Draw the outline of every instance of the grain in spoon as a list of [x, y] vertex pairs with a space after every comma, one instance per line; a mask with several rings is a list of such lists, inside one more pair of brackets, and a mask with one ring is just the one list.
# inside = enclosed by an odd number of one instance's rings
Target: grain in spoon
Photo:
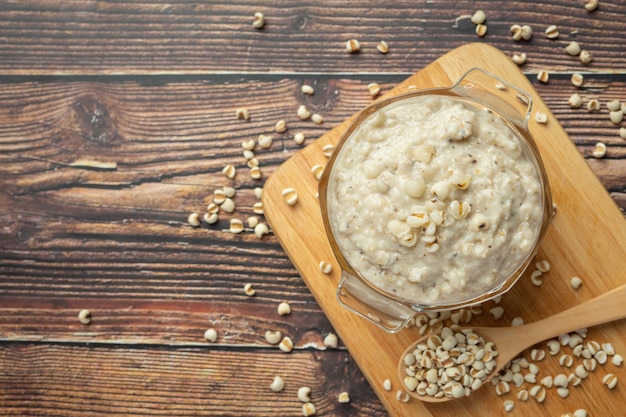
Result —
[[[480, 327], [469, 329], [454, 330], [453, 335], [457, 340], [457, 346], [450, 336], [450, 330], [441, 338], [441, 331], [426, 335], [410, 345], [401, 356], [398, 365], [398, 377], [411, 396], [427, 402], [442, 402], [466, 396], [497, 374], [522, 351], [535, 344], [561, 334], [621, 319], [626, 317], [626, 284], [601, 295], [544, 319], [521, 326], [509, 327]], [[426, 371], [418, 379], [424, 378], [429, 385], [436, 384], [441, 389], [436, 391], [432, 388], [425, 394], [418, 394], [414, 387], [407, 387], [407, 382], [412, 383], [411, 378], [407, 378], [407, 365], [404, 360], [406, 356], [413, 353], [416, 349], [423, 350], [413, 368], [420, 372]], [[473, 372], [474, 361], [482, 362], [485, 374], [480, 383], [473, 382], [476, 378], [472, 377], [469, 390], [465, 389], [468, 378], [463, 375], [458, 375], [456, 371], [470, 375], [472, 372], [480, 374], [479, 370]], [[460, 364], [456, 361], [463, 352], [455, 347], [463, 345], [479, 347], [465, 348], [474, 356]], [[438, 379], [433, 383], [433, 371], [427, 376], [429, 363], [431, 369], [437, 369]], [[437, 335], [442, 343], [437, 347], [437, 339]], [[464, 387], [461, 395], [459, 384]], [[448, 362], [448, 357], [453, 359], [453, 363]], [[421, 359], [425, 356], [432, 356], [427, 359]], [[482, 339], [477, 341], [474, 335]], [[481, 355], [487, 355], [487, 361]], [[456, 368], [449, 372], [448, 368]], [[426, 350], [433, 352], [425, 354]], [[463, 336], [467, 339], [462, 342]], [[423, 345], [429, 349], [424, 350]]]

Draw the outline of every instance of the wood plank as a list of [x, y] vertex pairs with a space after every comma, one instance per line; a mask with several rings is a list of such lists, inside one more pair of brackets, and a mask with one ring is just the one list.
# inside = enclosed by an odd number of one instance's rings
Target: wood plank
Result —
[[[300, 351], [287, 354], [278, 351], [270, 352], [250, 350], [230, 351], [215, 347], [171, 349], [137, 347], [132, 349], [120, 347], [14, 343], [0, 345], [0, 407], [4, 415], [35, 416], [103, 416], [107, 415], [150, 416], [288, 416], [301, 415], [302, 404], [297, 397], [297, 390], [302, 386], [311, 387], [311, 400], [317, 408], [317, 415], [352, 416], [382, 416], [386, 414], [357, 367], [345, 351], [333, 350], [324, 352]], [[269, 386], [277, 374], [285, 380], [285, 389], [278, 393], [270, 391]], [[343, 391], [349, 392], [351, 400], [350, 404], [340, 404], [336, 397]]]
[[[406, 92], [411, 85], [423, 88], [450, 84], [485, 58], [483, 67], [533, 95], [534, 110], [548, 113], [548, 124], [542, 125], [531, 119], [528, 128], [535, 138], [542, 155], [558, 212], [537, 255], [537, 259], [546, 259], [553, 265], [540, 290], [530, 282], [531, 267], [521, 279], [503, 298], [502, 304], [510, 315], [501, 325], [510, 325], [512, 318], [518, 316], [527, 322], [535, 321], [623, 284], [622, 272], [626, 267], [622, 244], [626, 241], [626, 221], [570, 140], [526, 78], [496, 49], [480, 44], [472, 44], [452, 51], [396, 87], [389, 95]], [[490, 389], [483, 389], [462, 400], [432, 405], [413, 400], [407, 403], [400, 403], [381, 389], [377, 382], [395, 372], [401, 354], [419, 335], [415, 326], [391, 335], [339, 305], [335, 297], [340, 273], [322, 224], [319, 202], [315, 195], [318, 185], [312, 175], [308, 175], [311, 165], [324, 163], [323, 146], [336, 143], [348, 124], [348, 120], [282, 165], [266, 183], [263, 199], [267, 216], [284, 248], [379, 397], [391, 415], [456, 416], [474, 416], [489, 410], [490, 415], [508, 415], [502, 404], [503, 399], [514, 399], [516, 390], [501, 398]], [[584, 395], [574, 394], [567, 398], [568, 406], [590, 409], [594, 414], [609, 415], [618, 413], [610, 392], [600, 385], [584, 384]], [[520, 415], [557, 414], [564, 411], [564, 400], [549, 389], [545, 404], [538, 410], [536, 402], [518, 405]], [[591, 338], [601, 341], [609, 341], [623, 350], [626, 345], [626, 334], [623, 320], [592, 330]], [[541, 363], [541, 375], [554, 375], [565, 371], [555, 356]], [[294, 187], [299, 193], [298, 205], [289, 206], [281, 198], [281, 191], [286, 187]], [[489, 314], [480, 314], [472, 321], [471, 326], [498, 325]], [[569, 286], [570, 278], [576, 275], [584, 278], [584, 292], [575, 291]], [[321, 259], [331, 262], [334, 270], [325, 277], [317, 267]], [[611, 372], [626, 376], [624, 368], [610, 366], [602, 368], [602, 373]], [[306, 221], [310, 225], [305, 234], [299, 225]], [[580, 221], [581, 212], [588, 216], [588, 221]], [[494, 305], [489, 302], [483, 309], [487, 311]]]
[[[266, 325], [275, 326], [292, 335], [298, 344], [310, 320], [318, 330], [316, 340], [331, 327], [272, 233], [259, 241], [250, 230], [236, 236], [226, 232], [231, 217], [245, 218], [253, 214], [252, 206], [257, 200], [252, 190], [289, 158], [302, 149], [291, 140], [295, 132], [304, 132], [311, 142], [372, 101], [366, 87], [371, 82], [380, 82], [385, 93], [395, 87], [401, 76], [363, 76], [352, 79], [329, 77], [284, 77], [279, 75], [260, 78], [159, 78], [117, 80], [71, 79], [28, 81], [4, 84], [0, 94], [0, 327], [3, 339], [32, 340], [65, 340], [137, 343], [198, 344], [205, 327], [213, 321], [230, 334], [234, 343], [263, 345], [262, 336]], [[568, 107], [567, 100], [574, 89], [564, 75], [544, 85], [531, 79], [594, 171], [622, 209], [626, 208], [626, 145], [609, 122], [605, 106], [599, 114]], [[237, 188], [235, 214], [222, 213], [218, 224], [193, 228], [185, 222], [190, 211], [204, 211], [215, 189], [227, 185]], [[257, 182], [250, 178], [241, 153], [241, 142], [272, 131], [275, 121], [285, 119], [290, 129], [283, 135], [276, 134], [272, 148], [256, 150], [265, 177]], [[607, 100], [626, 97], [626, 83], [604, 75], [590, 75], [582, 95]], [[323, 126], [298, 119], [294, 111], [302, 102], [325, 117]], [[67, 166], [79, 158], [118, 163], [116, 170], [101, 170]], [[92, 308], [97, 318], [91, 328], [83, 329], [75, 319], [78, 309]], [[294, 315], [286, 321], [276, 316], [276, 304], [285, 299], [293, 303]], [[608, 157], [599, 161], [589, 157], [596, 140], [608, 143]], [[236, 164], [239, 173], [233, 182], [220, 173], [226, 163]], [[235, 108], [247, 106], [253, 117], [247, 122], [235, 119]], [[252, 300], [242, 294], [243, 284], [251, 282], [258, 291]], [[316, 86], [315, 96], [303, 96], [298, 88], [305, 82]], [[97, 137], [114, 138], [98, 142]]]
[[[290, 0], [275, 6], [220, 1], [207, 3], [183, 1], [173, 3], [120, 1], [116, 2], [38, 0], [27, 2], [6, 2], [0, 6], [0, 73], [17, 75], [186, 73], [251, 72], [388, 72], [409, 74], [423, 67], [452, 48], [475, 41], [486, 42], [510, 54], [526, 51], [530, 57], [526, 69], [531, 72], [546, 68], [558, 71], [584, 70], [622, 73], [626, 65], [621, 34], [626, 30], [626, 6], [621, 0], [604, 0], [596, 12], [590, 13], [583, 8], [584, 3], [565, 0], [546, 2], [542, 0], [481, 4], [487, 15], [488, 35], [479, 39], [468, 17], [478, 8], [474, 1], [436, 2], [423, 0], [415, 2], [386, 4], [327, 2], [323, 4]], [[576, 40], [593, 54], [594, 62], [586, 68], [562, 51], [570, 40]], [[530, 42], [514, 42], [510, 35], [510, 26], [515, 23], [532, 25], [535, 34]], [[350, 38], [358, 38], [363, 46], [360, 54], [348, 55], [343, 45]], [[267, 24], [261, 31], [251, 26], [255, 11], [265, 12]], [[558, 24], [561, 34], [558, 40], [547, 40], [542, 32], [551, 24]], [[390, 53], [383, 56], [374, 48], [382, 38], [390, 44]]]

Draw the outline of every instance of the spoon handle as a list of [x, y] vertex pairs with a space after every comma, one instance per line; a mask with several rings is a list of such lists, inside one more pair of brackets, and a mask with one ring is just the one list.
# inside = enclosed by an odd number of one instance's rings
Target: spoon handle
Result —
[[556, 336], [583, 328], [591, 327], [624, 318], [626, 317], [626, 283], [603, 294], [548, 317], [524, 326], [527, 329], [526, 336], [529, 340], [529, 346]]

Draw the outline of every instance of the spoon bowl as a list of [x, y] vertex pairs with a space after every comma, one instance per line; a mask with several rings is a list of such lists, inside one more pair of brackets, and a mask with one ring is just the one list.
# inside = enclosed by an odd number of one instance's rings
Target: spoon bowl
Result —
[[[495, 365], [486, 377], [482, 385], [500, 372], [508, 363], [519, 355], [524, 350], [540, 342], [565, 333], [625, 318], [626, 311], [623, 307], [626, 302], [626, 283], [608, 292], [556, 314], [535, 322], [520, 326], [510, 327], [476, 327], [468, 328], [484, 339], [484, 343], [493, 342], [497, 351], [495, 358]], [[398, 363], [398, 377], [402, 385], [412, 397], [427, 402], [443, 402], [455, 399], [451, 396], [436, 397], [429, 395], [422, 395], [413, 390], [409, 390], [405, 385], [404, 380], [407, 375], [406, 370], [407, 366], [404, 362], [405, 356], [413, 352], [418, 344], [425, 343], [432, 335], [441, 335], [441, 330], [426, 335], [414, 342], [403, 352]], [[455, 333], [464, 330], [456, 328]]]

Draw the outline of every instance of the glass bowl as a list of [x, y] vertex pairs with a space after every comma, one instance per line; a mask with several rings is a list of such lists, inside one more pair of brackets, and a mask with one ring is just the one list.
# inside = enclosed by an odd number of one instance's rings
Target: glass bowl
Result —
[[[378, 101], [359, 113], [340, 139], [324, 170], [319, 186], [319, 195], [324, 227], [334, 254], [341, 268], [341, 277], [337, 291], [337, 298], [341, 305], [390, 332], [400, 331], [415, 314], [425, 311], [436, 311], [456, 309], [484, 302], [508, 291], [523, 274], [535, 255], [545, 235], [554, 212], [550, 188], [539, 150], [528, 130], [528, 122], [532, 107], [532, 97], [521, 89], [481, 69], [472, 68], [450, 87], [416, 90]], [[337, 238], [338, 230], [333, 225], [333, 210], [328, 207], [334, 182], [337, 161], [351, 153], [350, 146], [360, 128], [374, 119], [381, 109], [388, 110], [427, 96], [440, 97], [463, 103], [475, 109], [486, 111], [504, 123], [518, 140], [524, 158], [532, 163], [539, 184], [540, 221], [533, 234], [533, 240], [517, 262], [505, 272], [498, 271], [488, 286], [472, 291], [446, 295], [440, 299], [422, 299], [418, 297], [408, 297], [375, 284], [350, 263]], [[416, 257], [416, 266], [421, 261]]]

